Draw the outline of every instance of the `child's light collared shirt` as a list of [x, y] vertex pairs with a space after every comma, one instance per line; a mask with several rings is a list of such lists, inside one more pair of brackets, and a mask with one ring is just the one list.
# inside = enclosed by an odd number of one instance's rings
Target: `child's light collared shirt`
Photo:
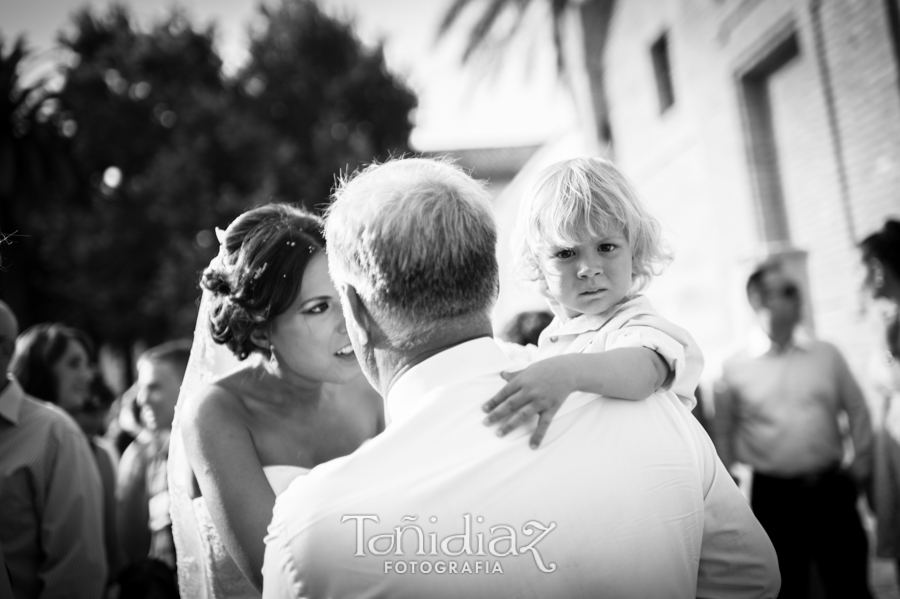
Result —
[[558, 310], [554, 319], [540, 335], [536, 359], [543, 359], [564, 354], [600, 352], [618, 348], [644, 347], [656, 351], [667, 363], [671, 375], [656, 393], [674, 393], [688, 409], [693, 409], [696, 404], [695, 391], [699, 383], [704, 364], [704, 359], [700, 348], [688, 332], [660, 316], [646, 297], [638, 296], [597, 315], [583, 314], [570, 319], [561, 317]]

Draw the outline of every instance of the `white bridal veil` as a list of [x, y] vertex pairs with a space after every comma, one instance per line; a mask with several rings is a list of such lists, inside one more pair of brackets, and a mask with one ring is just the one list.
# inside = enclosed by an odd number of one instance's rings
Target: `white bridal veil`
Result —
[[[214, 342], [209, 329], [208, 314], [212, 304], [212, 293], [204, 289], [194, 332], [192, 349], [176, 407], [172, 430], [168, 460], [168, 486], [170, 501], [170, 512], [177, 559], [178, 579], [181, 597], [196, 599], [213, 599], [216, 594], [213, 573], [208, 571], [210, 562], [206, 558], [211, 548], [205, 542], [193, 501], [199, 494], [193, 474], [185, 453], [184, 442], [181, 433], [181, 412], [186, 400], [205, 386], [215, 377], [237, 366], [238, 361], [227, 348]], [[220, 253], [211, 264], [220, 260]], [[221, 232], [217, 228], [217, 233], [221, 239]]]

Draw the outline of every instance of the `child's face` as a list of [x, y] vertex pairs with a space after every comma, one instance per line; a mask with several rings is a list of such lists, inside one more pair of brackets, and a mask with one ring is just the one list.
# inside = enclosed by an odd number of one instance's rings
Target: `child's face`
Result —
[[549, 293], [565, 310], [569, 317], [585, 314], [595, 315], [605, 312], [626, 297], [632, 285], [632, 249], [622, 230], [610, 230], [591, 242], [568, 247], [544, 246], [538, 254], [538, 263], [546, 281]]

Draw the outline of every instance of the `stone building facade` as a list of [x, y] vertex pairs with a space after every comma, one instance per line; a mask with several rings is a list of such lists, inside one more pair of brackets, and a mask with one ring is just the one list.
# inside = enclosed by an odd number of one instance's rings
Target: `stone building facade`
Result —
[[765, 256], [781, 255], [807, 287], [806, 321], [818, 336], [837, 343], [860, 373], [877, 343], [864, 315], [861, 288], [862, 273], [856, 243], [891, 215], [900, 217], [900, 21], [896, 0], [620, 0], [611, 4], [602, 55], [588, 57], [589, 69], [601, 72], [615, 159], [629, 175], [664, 225], [677, 257], [648, 293], [661, 311], [693, 332], [707, 354], [711, 377], [722, 359], [744, 338], [751, 321], [743, 284], [753, 265]]

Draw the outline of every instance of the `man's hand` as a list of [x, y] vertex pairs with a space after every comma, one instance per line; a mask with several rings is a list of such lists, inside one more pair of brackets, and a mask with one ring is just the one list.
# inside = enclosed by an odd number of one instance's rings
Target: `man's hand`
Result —
[[550, 358], [536, 363], [523, 370], [512, 373], [504, 372], [500, 374], [508, 383], [482, 407], [488, 414], [484, 421], [485, 426], [502, 423], [497, 432], [498, 436], [504, 435], [529, 421], [535, 415], [539, 416], [537, 428], [530, 439], [531, 449], [537, 449], [542, 441], [553, 418], [568, 395], [575, 391], [574, 376], [566, 365], [567, 361]]

